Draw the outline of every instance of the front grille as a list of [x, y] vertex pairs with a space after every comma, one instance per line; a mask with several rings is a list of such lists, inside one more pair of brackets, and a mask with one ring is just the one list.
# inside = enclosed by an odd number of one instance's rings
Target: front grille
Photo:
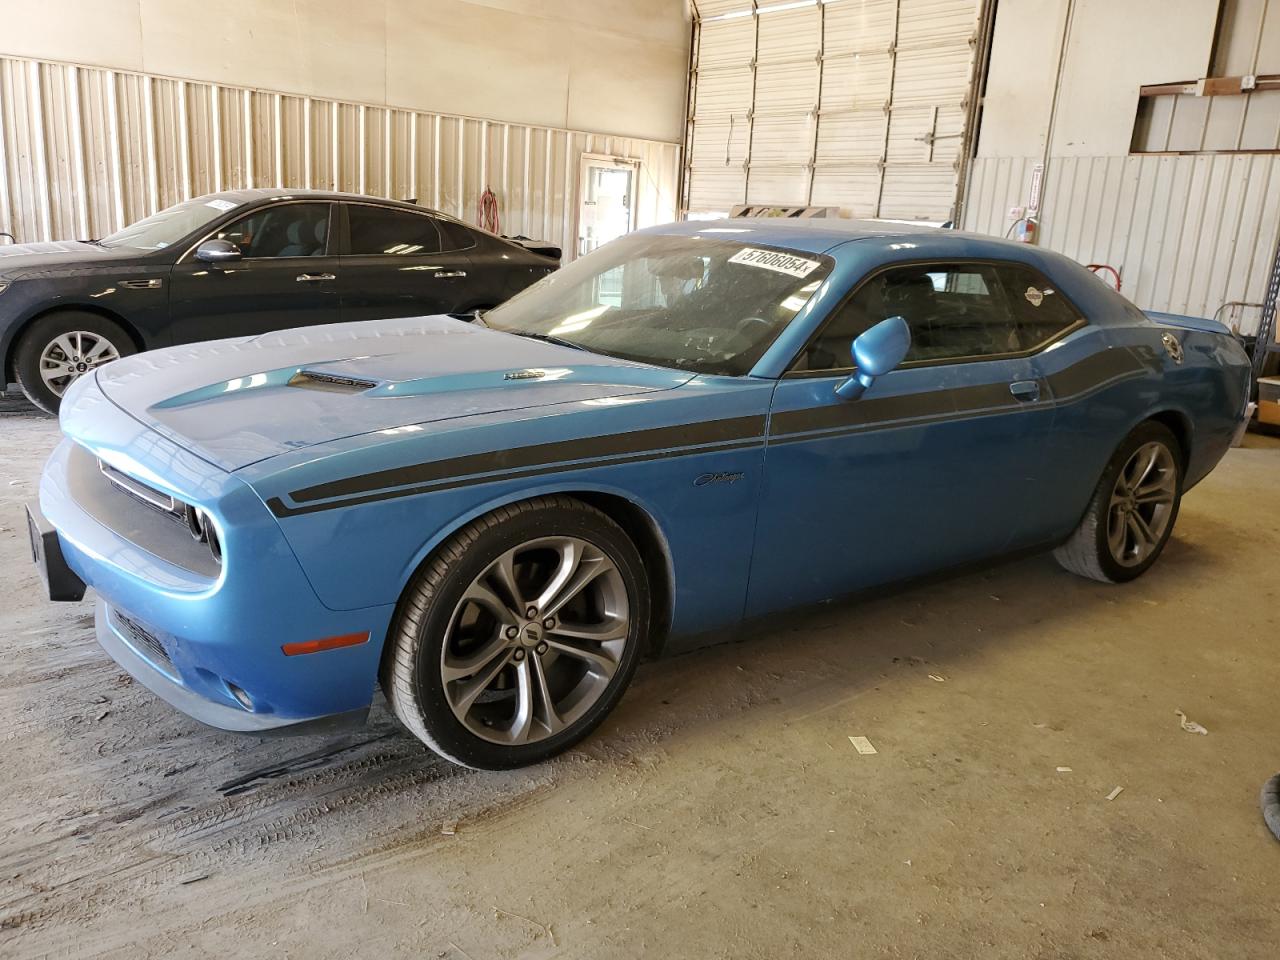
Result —
[[176, 673], [171, 658], [158, 639], [144, 626], [116, 610], [112, 610], [112, 617], [127, 643], [141, 656], [162, 672], [176, 678]]
[[180, 499], [174, 498], [98, 459], [93, 453], [79, 444], [73, 444], [66, 457], [66, 474], [67, 492], [78, 507], [99, 524], [123, 540], [166, 562], [209, 581], [217, 580], [222, 574], [221, 562], [208, 543], [197, 539], [198, 530], [193, 530], [186, 516], [196, 510]]

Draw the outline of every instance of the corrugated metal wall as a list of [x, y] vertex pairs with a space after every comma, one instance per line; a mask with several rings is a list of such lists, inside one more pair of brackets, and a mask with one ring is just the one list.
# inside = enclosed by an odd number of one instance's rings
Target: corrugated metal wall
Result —
[[478, 198], [487, 185], [499, 196], [502, 232], [552, 240], [573, 257], [580, 160], [584, 153], [631, 158], [642, 163], [635, 210], [638, 227], [675, 219], [680, 147], [675, 144], [465, 118], [47, 62], [0, 58], [0, 230], [14, 234], [20, 242], [98, 237], [183, 199], [224, 189], [272, 186], [345, 190], [403, 199], [418, 198], [423, 204], [475, 223]]
[[[1210, 317], [1228, 302], [1262, 303], [1280, 232], [1280, 155], [1219, 154], [1184, 156], [1051, 157], [1041, 205], [1039, 244], [1083, 262], [1109, 264], [1121, 271], [1123, 292], [1141, 308]], [[1040, 157], [1020, 158], [977, 158], [971, 168], [963, 228], [1001, 236], [1009, 229], [1008, 209], [1027, 204], [1033, 169]], [[1257, 330], [1259, 307], [1224, 309], [1220, 318], [1249, 334]]]
[[958, 165], [971, 89], [980, 0], [790, 0], [694, 0], [698, 16], [687, 143], [686, 208], [693, 212], [725, 211], [739, 203], [835, 206], [852, 216], [949, 220], [956, 197]]

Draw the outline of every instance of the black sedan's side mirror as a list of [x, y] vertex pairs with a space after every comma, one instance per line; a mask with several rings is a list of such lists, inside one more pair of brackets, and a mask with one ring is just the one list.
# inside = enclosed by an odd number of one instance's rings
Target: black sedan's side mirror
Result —
[[835, 392], [840, 398], [848, 400], [857, 399], [870, 387], [876, 378], [892, 370], [902, 363], [910, 349], [911, 337], [909, 326], [901, 316], [894, 316], [877, 323], [854, 340], [851, 351], [856, 369], [854, 373], [836, 387]]
[[230, 241], [222, 239], [213, 239], [203, 242], [197, 249], [194, 255], [195, 259], [212, 264], [218, 264], [239, 261], [242, 257], [242, 253], [239, 247]]

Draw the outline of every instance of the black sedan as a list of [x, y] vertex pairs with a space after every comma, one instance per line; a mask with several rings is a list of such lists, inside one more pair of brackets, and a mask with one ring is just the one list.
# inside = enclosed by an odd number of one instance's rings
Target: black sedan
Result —
[[81, 374], [114, 358], [152, 348], [332, 322], [447, 313], [468, 313], [495, 306], [558, 267], [560, 251], [549, 245], [503, 239], [414, 204], [349, 194], [308, 191], [242, 190], [204, 196], [180, 203], [99, 240], [0, 246], [0, 386], [15, 381], [32, 401], [49, 412], [56, 412], [63, 392]]

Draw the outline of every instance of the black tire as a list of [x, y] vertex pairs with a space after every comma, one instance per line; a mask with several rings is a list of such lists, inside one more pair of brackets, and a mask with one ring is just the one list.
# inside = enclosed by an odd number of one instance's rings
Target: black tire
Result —
[[[1063, 568], [1074, 574], [1106, 583], [1119, 583], [1133, 580], [1150, 568], [1160, 556], [1174, 528], [1182, 496], [1184, 464], [1181, 446], [1172, 431], [1156, 421], [1145, 421], [1133, 430], [1120, 445], [1104, 470], [1080, 524], [1069, 539], [1054, 551], [1054, 557]], [[1139, 449], [1150, 443], [1158, 443], [1169, 451], [1176, 474], [1173, 497], [1167, 521], [1153, 549], [1142, 561], [1131, 565], [1124, 565], [1116, 559], [1108, 543], [1107, 524], [1111, 508], [1111, 500], [1120, 472]]]
[[[94, 313], [68, 310], [45, 315], [34, 322], [23, 332], [16, 346], [14, 367], [18, 385], [31, 402], [48, 413], [57, 415], [62, 396], [47, 385], [40, 373], [40, 362], [45, 350], [60, 336], [81, 331], [93, 334], [108, 342], [118, 356], [125, 357], [138, 351], [132, 338], [118, 323]], [[86, 365], [86, 371], [93, 368]]]
[[[382, 659], [381, 683], [392, 710], [406, 728], [436, 752], [455, 763], [476, 769], [501, 770], [539, 763], [573, 746], [587, 736], [618, 703], [635, 670], [646, 642], [650, 619], [650, 590], [640, 553], [625, 532], [604, 513], [572, 497], [560, 495], [536, 498], [499, 509], [467, 525], [438, 548], [413, 577], [399, 603]], [[562, 731], [535, 742], [515, 745], [493, 743], [471, 732], [455, 715], [447, 700], [441, 673], [442, 654], [455, 609], [472, 582], [504, 552], [536, 539], [555, 536], [579, 537], [605, 553], [618, 570], [626, 590], [629, 614], [626, 644], [612, 678], [590, 709]]]

